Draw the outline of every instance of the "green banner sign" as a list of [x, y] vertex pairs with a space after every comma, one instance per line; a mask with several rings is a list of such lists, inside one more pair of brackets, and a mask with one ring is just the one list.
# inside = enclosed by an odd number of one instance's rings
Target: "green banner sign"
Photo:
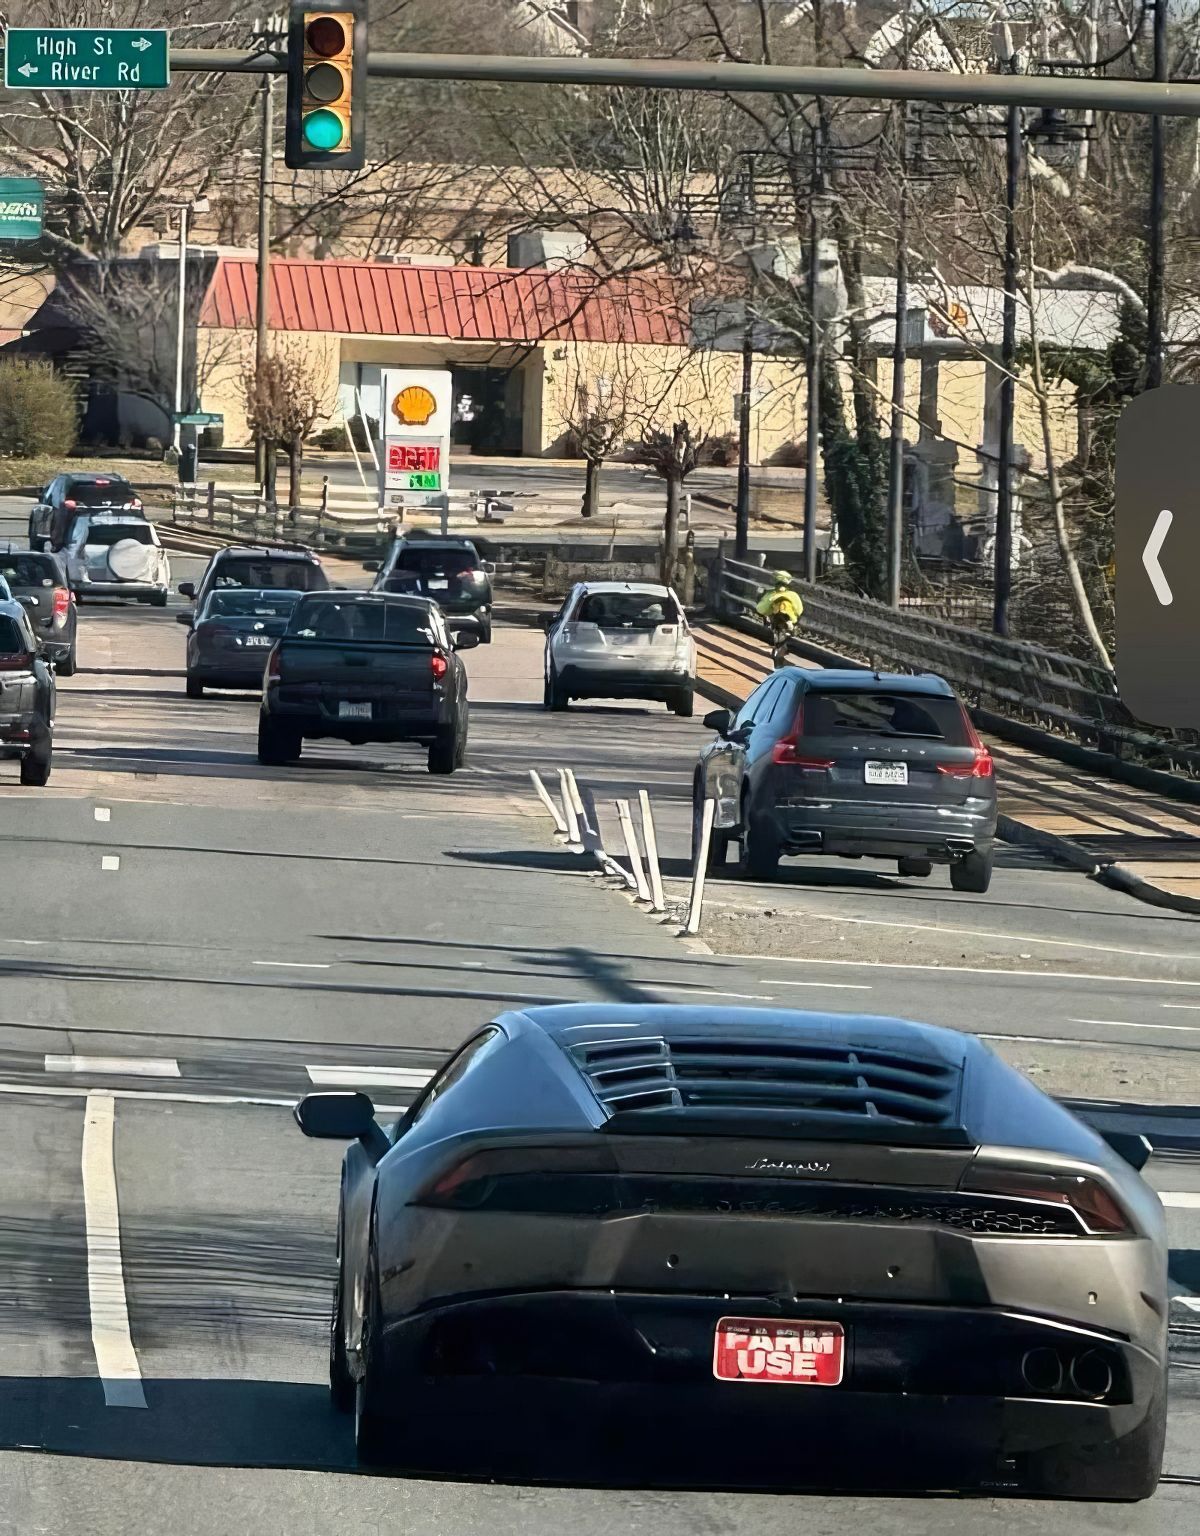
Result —
[[132, 90], [165, 89], [169, 84], [169, 33], [166, 29], [9, 27], [5, 49], [5, 87], [13, 90]]
[[201, 426], [199, 427], [223, 425], [223, 414], [210, 412], [197, 411], [176, 415], [175, 420], [179, 425]]
[[44, 190], [41, 182], [35, 178], [0, 177], [0, 239], [25, 241], [38, 239], [42, 233], [44, 206]]

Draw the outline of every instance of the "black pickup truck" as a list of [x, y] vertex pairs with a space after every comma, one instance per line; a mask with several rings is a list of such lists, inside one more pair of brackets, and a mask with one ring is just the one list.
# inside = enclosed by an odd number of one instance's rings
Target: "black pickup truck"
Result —
[[20, 760], [20, 783], [29, 786], [43, 786], [48, 782], [51, 770], [56, 691], [54, 675], [43, 654], [43, 646], [34, 633], [26, 610], [15, 600], [0, 601], [0, 760], [15, 757]]
[[338, 590], [306, 593], [294, 607], [287, 629], [266, 660], [258, 736], [258, 761], [276, 766], [298, 759], [304, 738], [335, 738], [351, 743], [412, 741], [427, 745], [430, 773], [451, 774], [464, 760], [468, 729], [467, 673], [455, 650], [477, 646], [478, 635], [463, 632], [452, 640], [437, 605], [428, 599]]

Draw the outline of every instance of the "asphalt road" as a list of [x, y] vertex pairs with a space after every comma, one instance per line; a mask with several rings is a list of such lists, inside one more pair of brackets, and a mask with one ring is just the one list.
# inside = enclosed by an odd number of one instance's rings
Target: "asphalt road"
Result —
[[[688, 772], [704, 728], [651, 707], [541, 712], [540, 635], [510, 627], [469, 657], [473, 705], [468, 767], [448, 780], [430, 779], [416, 749], [310, 746], [291, 770], [257, 765], [252, 695], [184, 698], [178, 612], [92, 603], [80, 611], [80, 673], [62, 682], [54, 775], [46, 791], [21, 790], [13, 765], [0, 765], [0, 843], [8, 908], [0, 937], [0, 1240], [8, 1282], [0, 1291], [5, 1389], [0, 1394], [0, 1532], [329, 1532], [648, 1533], [836, 1531], [865, 1523], [884, 1533], [1063, 1530], [1182, 1533], [1200, 1516], [1200, 1376], [1186, 1299], [1177, 1303], [1167, 1481], [1154, 1500], [1132, 1509], [979, 1501], [555, 1486], [554, 1446], [546, 1446], [545, 1487], [356, 1475], [347, 1424], [329, 1412], [323, 1377], [339, 1149], [299, 1137], [287, 1109], [312, 1082], [349, 1081], [398, 1106], [477, 1022], [513, 1003], [570, 998], [671, 1001], [708, 996], [912, 1015], [1009, 1038], [1002, 1048], [1043, 1053], [1055, 1083], [1126, 1099], [1148, 1070], [1161, 1103], [1195, 1071], [1200, 1031], [1196, 930], [1027, 856], [1004, 866], [987, 898], [962, 898], [873, 869], [808, 866], [760, 894], [810, 937], [740, 953], [698, 953], [596, 876], [590, 861], [557, 843], [527, 775], [570, 765], [596, 796], [607, 841], [614, 846], [613, 798], [646, 786], [654, 797], [670, 887], [686, 857]], [[1200, 1169], [1163, 1163], [1151, 1175], [1168, 1197], [1176, 1292], [1200, 1291]], [[23, 508], [0, 503], [0, 538], [21, 533]], [[595, 1483], [620, 1485], [620, 1467], [598, 1454]], [[122, 1389], [106, 1404], [97, 1351]], [[714, 885], [742, 913], [748, 888]], [[191, 577], [202, 562], [175, 557], [175, 580]], [[850, 951], [826, 956], [837, 934], [852, 934]], [[721, 1480], [712, 1465], [697, 1469], [697, 1484]]]

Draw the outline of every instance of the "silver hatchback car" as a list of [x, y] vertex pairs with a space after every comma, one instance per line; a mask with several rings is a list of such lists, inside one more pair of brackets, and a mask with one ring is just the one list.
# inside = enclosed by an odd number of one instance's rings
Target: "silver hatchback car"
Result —
[[600, 698], [660, 700], [681, 717], [692, 716], [696, 666], [696, 649], [682, 606], [672, 588], [654, 583], [607, 581], [577, 583], [558, 613], [547, 620], [544, 705], [548, 710], [565, 710], [571, 699]]

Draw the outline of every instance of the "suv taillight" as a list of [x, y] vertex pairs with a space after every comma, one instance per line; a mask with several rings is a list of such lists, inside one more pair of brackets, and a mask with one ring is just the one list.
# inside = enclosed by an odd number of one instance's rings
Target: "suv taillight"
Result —
[[1130, 1235], [1134, 1230], [1130, 1219], [1112, 1194], [1098, 1181], [1083, 1175], [1069, 1174], [1052, 1174], [986, 1164], [975, 1164], [967, 1170], [959, 1185], [961, 1191], [1013, 1199], [1062, 1205], [1072, 1209], [1089, 1233], [1096, 1235]]
[[64, 617], [69, 610], [72, 595], [69, 589], [64, 587], [54, 588], [53, 597], [53, 607], [52, 611], [55, 618]]
[[834, 765], [834, 760], [815, 756], [806, 755], [798, 751], [803, 736], [803, 706], [798, 711], [792, 731], [774, 743], [771, 753], [771, 761], [776, 764], [786, 765], [813, 771], [829, 771]]
[[431, 667], [432, 675], [435, 681], [443, 679], [446, 675], [448, 668], [448, 663], [446, 657], [440, 653], [436, 652], [431, 656]]
[[278, 683], [281, 669], [280, 649], [276, 646], [271, 652], [268, 658], [265, 671], [265, 679], [268, 684]]
[[65, 499], [63, 502], [64, 509], [74, 510], [77, 506], [77, 502], [73, 499]]
[[0, 653], [0, 671], [21, 670], [27, 670], [32, 666], [34, 658], [32, 653], [24, 652], [14, 652], [12, 653]]
[[991, 756], [986, 747], [981, 744], [975, 747], [973, 760], [966, 763], [938, 764], [938, 771], [944, 775], [957, 778], [989, 778], [993, 776], [994, 765]]

